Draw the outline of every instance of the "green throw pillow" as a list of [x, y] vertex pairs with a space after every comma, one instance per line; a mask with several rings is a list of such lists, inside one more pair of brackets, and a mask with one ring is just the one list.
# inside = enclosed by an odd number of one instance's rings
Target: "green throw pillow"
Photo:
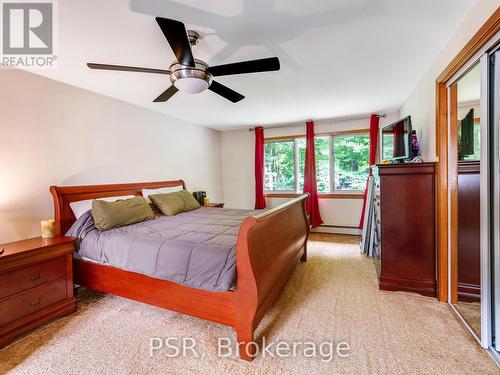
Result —
[[151, 195], [149, 197], [157, 209], [167, 216], [171, 216], [183, 212], [190, 211], [195, 209], [200, 208], [200, 204], [196, 200], [191, 193], [186, 190], [182, 190], [182, 191], [170, 193]]
[[156, 216], [143, 196], [138, 196], [133, 198], [124, 200], [118, 200], [113, 202], [109, 202], [101, 200], [92, 200], [92, 213], [96, 228], [102, 231], [108, 230], [114, 228], [132, 224], [143, 221], [152, 219]]
[[200, 204], [199, 203], [189, 191], [185, 190], [184, 190], [180, 192], [179, 193], [184, 202], [184, 211], [189, 211], [194, 210], [200, 208]]
[[174, 193], [169, 193], [149, 195], [150, 199], [159, 211], [163, 214], [167, 216], [172, 216], [184, 211], [184, 201], [180, 194], [182, 192], [172, 192]]

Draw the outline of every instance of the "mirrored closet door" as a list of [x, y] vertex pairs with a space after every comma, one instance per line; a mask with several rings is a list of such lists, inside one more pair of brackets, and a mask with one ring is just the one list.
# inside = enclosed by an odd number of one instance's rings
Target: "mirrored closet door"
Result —
[[491, 290], [492, 328], [492, 337], [491, 339], [493, 348], [500, 352], [500, 46], [498, 49], [490, 53], [488, 64], [490, 69], [488, 78], [490, 87], [489, 92], [490, 134], [492, 140], [491, 145], [491, 163], [492, 167], [491, 171], [492, 211], [491, 233], [492, 251], [491, 258], [493, 277], [493, 282]]
[[450, 270], [451, 277], [450, 300], [452, 305], [476, 336], [480, 339], [481, 331], [481, 221], [480, 201], [481, 195], [481, 104], [481, 65], [477, 62], [449, 86], [449, 112], [450, 116], [449, 123], [450, 140], [453, 144], [450, 148], [450, 181], [453, 187], [451, 197], [451, 259]]

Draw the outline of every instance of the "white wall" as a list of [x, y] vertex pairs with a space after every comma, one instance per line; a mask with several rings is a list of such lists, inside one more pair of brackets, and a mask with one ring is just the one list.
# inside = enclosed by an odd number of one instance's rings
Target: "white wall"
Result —
[[171, 117], [117, 100], [22, 71], [1, 69], [0, 74], [0, 187], [0, 243], [39, 235], [39, 223], [41, 219], [53, 217], [52, 199], [48, 189], [50, 185], [96, 184], [184, 179], [189, 190], [206, 190], [212, 202], [222, 200], [221, 175], [220, 132], [181, 121]]
[[415, 89], [403, 104], [400, 110], [400, 116], [412, 115], [413, 128], [418, 129], [418, 133], [421, 138], [423, 150], [423, 156], [426, 161], [436, 161], [435, 116], [435, 81], [438, 76], [465, 45], [493, 13], [498, 7], [498, 0], [477, 0], [461, 25], [437, 57], [432, 65]]
[[[254, 208], [255, 185], [254, 176], [254, 133], [245, 129], [240, 130], [228, 131], [222, 131], [222, 158], [223, 192], [226, 207], [241, 208]], [[321, 215], [326, 225], [357, 227], [361, 213], [362, 199], [320, 199], [319, 203]], [[369, 118], [362, 119], [342, 120], [337, 121], [331, 120], [315, 121], [315, 133], [369, 128]], [[265, 128], [265, 137], [270, 137], [305, 134], [305, 121], [301, 124], [285, 124], [280, 127]], [[397, 113], [389, 113], [386, 118], [382, 118], [380, 123], [381, 127], [397, 120]], [[287, 199], [267, 199], [268, 206], [275, 206], [282, 203]]]

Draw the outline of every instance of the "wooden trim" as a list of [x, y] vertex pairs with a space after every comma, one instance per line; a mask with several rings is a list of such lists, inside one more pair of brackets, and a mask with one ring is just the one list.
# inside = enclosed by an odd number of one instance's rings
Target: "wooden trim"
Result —
[[450, 261], [451, 281], [450, 299], [453, 304], [457, 303], [458, 263], [458, 177], [458, 125], [458, 110], [457, 106], [458, 100], [458, 83], [453, 83], [449, 89], [449, 110], [450, 112], [449, 117], [450, 121], [449, 134], [449, 143], [448, 166], [449, 175], [448, 180], [448, 185], [450, 200], [450, 229], [451, 233], [450, 240], [450, 248], [451, 254]]
[[436, 89], [437, 106], [436, 111], [436, 141], [437, 157], [438, 161], [436, 171], [437, 183], [436, 195], [437, 210], [436, 208], [437, 238], [437, 259], [438, 299], [441, 301], [448, 301], [448, 202], [448, 151], [447, 110], [447, 89], [445, 83], [438, 83]]
[[436, 81], [440, 83], [448, 81], [451, 78], [486, 44], [500, 29], [500, 6], [465, 46], [458, 54], [448, 65], [438, 77]]
[[[438, 278], [438, 297], [440, 301], [448, 301], [448, 210], [448, 170], [449, 166], [448, 155], [448, 148], [450, 144], [450, 140], [448, 137], [448, 96], [446, 86], [447, 81], [453, 77], [493, 36], [500, 31], [500, 7], [493, 14], [436, 79], [436, 146], [438, 163], [438, 167], [436, 171], [437, 183], [437, 210], [436, 214], [437, 230], [437, 256]], [[457, 145], [454, 145], [456, 153]], [[449, 152], [453, 152], [452, 148]]]
[[[369, 134], [369, 129], [364, 128], [362, 129], [358, 129], [339, 131], [335, 131], [315, 133], [315, 137], [330, 136], [354, 135], [359, 134]], [[288, 141], [290, 141], [299, 138], [306, 138], [306, 133], [300, 133], [302, 134], [297, 134], [285, 136], [265, 137], [264, 142]]]
[[[353, 193], [318, 193], [318, 198], [321, 199], [362, 199], [365, 197], [361, 191], [359, 194]], [[267, 198], [295, 198], [300, 196], [302, 194], [294, 193], [269, 193], [264, 195]]]
[[[256, 349], [248, 342], [254, 342], [254, 332], [265, 314], [271, 306], [299, 261], [307, 261], [307, 245], [310, 229], [305, 208], [307, 193], [260, 215], [247, 217], [240, 226], [236, 248], [236, 272], [237, 282], [235, 291], [212, 292], [194, 288], [113, 267], [75, 259], [74, 266], [76, 283], [99, 291], [118, 295], [234, 327], [240, 347], [240, 357], [251, 362], [254, 353], [244, 349]], [[107, 196], [110, 192], [140, 192], [144, 186], [138, 184], [65, 187], [50, 187], [54, 200], [56, 227], [59, 231], [65, 225], [71, 225], [75, 219], [69, 213], [69, 203], [83, 197], [97, 198]], [[181, 180], [156, 183], [148, 183], [145, 185], [177, 186]]]
[[274, 142], [285, 141], [293, 141], [297, 138], [304, 138], [305, 136], [305, 134], [293, 134], [295, 135], [284, 136], [268, 137], [264, 138], [264, 143]]

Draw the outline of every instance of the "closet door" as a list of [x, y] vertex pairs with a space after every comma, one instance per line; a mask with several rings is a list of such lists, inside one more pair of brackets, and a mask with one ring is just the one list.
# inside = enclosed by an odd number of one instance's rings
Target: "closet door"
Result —
[[493, 217], [491, 230], [493, 246], [492, 247], [493, 252], [492, 256], [493, 270], [492, 306], [493, 314], [493, 340], [495, 349], [500, 352], [500, 49], [489, 56], [490, 74], [490, 122], [492, 133], [492, 179]]
[[461, 317], [478, 340], [482, 342], [484, 337], [482, 330], [485, 322], [483, 318], [484, 284], [481, 279], [482, 269], [481, 258], [481, 227], [486, 223], [481, 216], [481, 188], [485, 186], [481, 180], [481, 171], [484, 167], [483, 153], [486, 149], [483, 145], [481, 132], [486, 119], [482, 116], [481, 110], [483, 102], [481, 75], [484, 70], [480, 60], [476, 60], [466, 71], [449, 85], [449, 135], [450, 143], [448, 159], [449, 167], [450, 211], [450, 290], [449, 300], [454, 309]]

